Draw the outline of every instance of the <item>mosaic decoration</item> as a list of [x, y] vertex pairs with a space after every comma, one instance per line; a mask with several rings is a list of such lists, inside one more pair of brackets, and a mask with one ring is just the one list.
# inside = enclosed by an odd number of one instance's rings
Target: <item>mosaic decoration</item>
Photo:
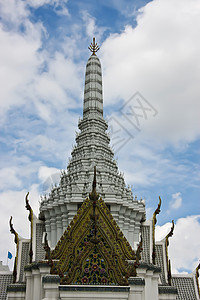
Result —
[[89, 196], [82, 205], [61, 238], [53, 251], [49, 251], [49, 247], [46, 245], [47, 254], [46, 256], [51, 267], [51, 274], [58, 274], [61, 278], [61, 284], [95, 284], [118, 285], [128, 285], [128, 278], [131, 276], [136, 276], [136, 269], [139, 265], [140, 253], [142, 249], [140, 244], [136, 253], [133, 250], [113, 218], [105, 203], [96, 192], [96, 172], [95, 172], [93, 184], [93, 189]]

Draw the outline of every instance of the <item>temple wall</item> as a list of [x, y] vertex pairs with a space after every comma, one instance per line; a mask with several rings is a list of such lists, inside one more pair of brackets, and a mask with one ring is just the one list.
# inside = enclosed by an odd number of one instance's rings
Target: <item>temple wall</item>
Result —
[[133, 277], [129, 278], [129, 285], [127, 286], [92, 285], [60, 285], [60, 279], [58, 275], [50, 275], [50, 267], [45, 263], [31, 264], [25, 268], [25, 273], [26, 283], [18, 284], [11, 284], [8, 288], [7, 300], [76, 300], [97, 299], [110, 300], [110, 299], [121, 300], [175, 300], [177, 293], [176, 288], [169, 286], [158, 286], [160, 268], [149, 264], [143, 264], [138, 269], [138, 277]]

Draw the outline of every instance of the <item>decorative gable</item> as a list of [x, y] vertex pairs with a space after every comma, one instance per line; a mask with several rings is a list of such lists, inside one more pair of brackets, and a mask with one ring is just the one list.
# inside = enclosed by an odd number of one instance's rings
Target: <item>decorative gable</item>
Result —
[[[138, 265], [139, 257], [133, 250], [121, 231], [111, 214], [102, 198], [96, 193], [96, 170], [95, 170], [93, 186], [93, 190], [89, 197], [85, 200], [72, 221], [57, 244], [54, 250], [49, 252], [48, 257], [52, 274], [58, 274], [61, 278], [61, 284], [96, 284], [119, 285], [128, 285], [128, 278], [131, 276], [136, 276], [136, 268]], [[130, 265], [128, 261], [132, 262]]]

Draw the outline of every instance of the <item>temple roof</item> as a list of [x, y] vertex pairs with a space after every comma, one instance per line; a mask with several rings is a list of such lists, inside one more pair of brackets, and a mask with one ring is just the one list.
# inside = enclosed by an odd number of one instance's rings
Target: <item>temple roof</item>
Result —
[[[54, 250], [49, 252], [47, 256], [52, 267], [51, 273], [60, 275], [62, 284], [95, 284], [128, 285], [128, 278], [131, 276], [136, 276], [137, 256], [124, 236], [111, 214], [104, 201], [96, 192], [96, 184], [93, 183], [93, 190], [89, 197], [84, 202], [57, 244]], [[135, 262], [130, 265], [128, 261]]]

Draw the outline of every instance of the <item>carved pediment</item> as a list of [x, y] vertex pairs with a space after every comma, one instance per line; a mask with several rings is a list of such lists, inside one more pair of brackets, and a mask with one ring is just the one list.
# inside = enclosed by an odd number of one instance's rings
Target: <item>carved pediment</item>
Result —
[[137, 262], [134, 267], [128, 264], [128, 260], [136, 260], [136, 255], [129, 243], [121, 231], [116, 222], [113, 218], [104, 201], [96, 193], [96, 181], [94, 186], [93, 182], [93, 190], [89, 197], [85, 200], [72, 221], [57, 244], [54, 250], [50, 252], [49, 262], [51, 262], [51, 273], [60, 275], [62, 284], [107, 284], [128, 285], [128, 276], [136, 276], [136, 270]]

